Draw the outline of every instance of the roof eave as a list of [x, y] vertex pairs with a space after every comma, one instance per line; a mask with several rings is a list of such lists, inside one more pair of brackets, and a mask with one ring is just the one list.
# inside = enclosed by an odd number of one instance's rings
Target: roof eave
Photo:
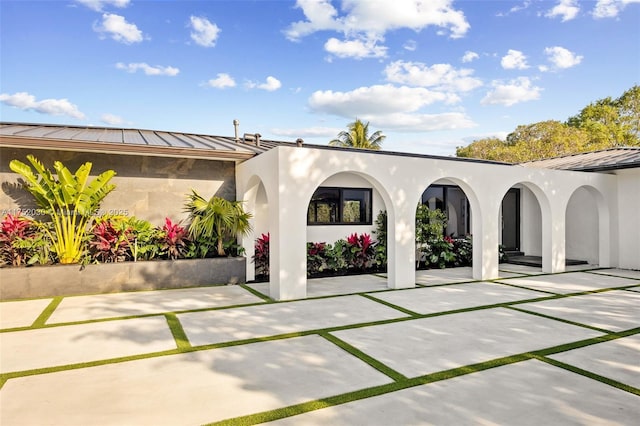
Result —
[[40, 138], [34, 139], [29, 137], [13, 136], [4, 136], [0, 137], [0, 146], [7, 147], [57, 150], [68, 151], [76, 151], [125, 155], [139, 155], [163, 157], [203, 159], [208, 160], [241, 161], [253, 158], [257, 154], [250, 152], [239, 152], [216, 150], [207, 150], [191, 148], [184, 148], [129, 144], [125, 146], [121, 143], [99, 142], [100, 143], [75, 140], [48, 138]]

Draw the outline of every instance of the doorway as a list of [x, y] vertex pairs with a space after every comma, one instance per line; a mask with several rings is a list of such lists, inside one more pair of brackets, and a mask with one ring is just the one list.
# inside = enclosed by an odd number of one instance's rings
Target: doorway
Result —
[[504, 197], [502, 203], [502, 244], [505, 251], [520, 251], [520, 189], [516, 188], [511, 188]]

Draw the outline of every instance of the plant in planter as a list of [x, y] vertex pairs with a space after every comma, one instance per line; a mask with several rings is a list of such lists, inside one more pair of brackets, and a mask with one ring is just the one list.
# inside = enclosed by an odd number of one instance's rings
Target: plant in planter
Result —
[[165, 218], [165, 223], [162, 229], [161, 247], [160, 254], [169, 259], [174, 260], [185, 257], [185, 254], [187, 250], [188, 235], [186, 228], [177, 223], [173, 223], [169, 218]]
[[46, 225], [37, 222], [29, 218], [22, 216], [19, 213], [15, 215], [7, 214], [0, 224], [0, 262], [3, 264], [18, 266], [25, 264], [30, 265], [38, 263], [43, 264], [49, 263], [51, 260], [49, 248], [51, 242], [48, 239], [43, 229]]
[[323, 242], [317, 243], [313, 243], [309, 242], [307, 245], [307, 275], [311, 275], [318, 274], [324, 271], [327, 267], [327, 255], [325, 252], [327, 248], [327, 244]]
[[380, 268], [386, 268], [387, 264], [387, 214], [386, 210], [381, 210], [378, 214], [375, 221], [376, 229], [372, 232], [376, 234], [377, 242], [375, 248], [375, 259], [376, 265]]
[[255, 270], [256, 276], [267, 278], [269, 275], [269, 243], [270, 235], [269, 233], [263, 234], [255, 241], [254, 252], [252, 259], [255, 265]]
[[347, 257], [349, 266], [357, 270], [364, 270], [372, 267], [375, 262], [375, 248], [374, 243], [369, 234], [364, 233], [359, 236], [356, 232], [347, 238]]
[[91, 259], [96, 262], [110, 263], [126, 261], [132, 258], [131, 246], [135, 238], [132, 228], [129, 226], [127, 218], [122, 216], [107, 216], [96, 219], [90, 233], [89, 252]]
[[225, 243], [236, 240], [238, 234], [246, 235], [250, 232], [251, 226], [249, 221], [253, 216], [249, 213], [245, 212], [241, 202], [227, 200], [223, 198], [214, 196], [207, 200], [201, 196], [193, 189], [184, 208], [189, 214], [189, 218], [191, 222], [189, 226], [189, 235], [193, 241], [207, 241], [215, 242], [218, 256], [226, 256]]
[[55, 178], [53, 172], [45, 168], [43, 164], [32, 155], [26, 156], [32, 167], [18, 160], [11, 160], [10, 165], [11, 170], [21, 175], [25, 180], [25, 189], [33, 195], [39, 207], [50, 217], [53, 224], [53, 231], [43, 228], [53, 243], [53, 250], [62, 264], [79, 263], [84, 253], [84, 238], [87, 231], [87, 225], [93, 214], [99, 207], [102, 200], [114, 189], [115, 185], [108, 183], [115, 174], [113, 170], [104, 171], [92, 181], [88, 181], [93, 163], [87, 162], [81, 165], [74, 174], [59, 161], [54, 162]]

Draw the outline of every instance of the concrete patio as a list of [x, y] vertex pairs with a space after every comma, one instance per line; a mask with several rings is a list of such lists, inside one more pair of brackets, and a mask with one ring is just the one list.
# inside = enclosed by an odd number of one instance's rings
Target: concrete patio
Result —
[[640, 271], [582, 268], [562, 274], [545, 274], [533, 268], [501, 264], [501, 278], [484, 282], [472, 281], [469, 268], [416, 272], [416, 289], [385, 290], [386, 277], [375, 275], [309, 280], [308, 300], [274, 302], [267, 297], [268, 285], [226, 286], [0, 302], [0, 425], [173, 425], [274, 423], [291, 425], [546, 424], [637, 424], [640, 413]]

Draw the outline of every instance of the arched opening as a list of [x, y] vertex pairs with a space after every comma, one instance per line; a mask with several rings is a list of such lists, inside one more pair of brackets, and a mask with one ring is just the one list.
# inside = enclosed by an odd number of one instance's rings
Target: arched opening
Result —
[[608, 240], [605, 234], [608, 228], [607, 209], [602, 196], [596, 189], [590, 186], [582, 186], [575, 190], [568, 201], [566, 210], [565, 245], [567, 265], [581, 264], [602, 265], [603, 257], [608, 253], [608, 249], [604, 250]]
[[415, 256], [416, 284], [435, 285], [443, 282], [464, 281], [471, 280], [474, 276], [472, 265], [475, 261], [480, 265], [482, 254], [482, 246], [481, 242], [474, 247], [472, 235], [481, 235], [480, 209], [475, 193], [467, 183], [455, 178], [443, 178], [432, 183], [424, 191], [418, 201], [416, 212], [416, 252]]
[[[268, 282], [270, 253], [268, 241], [270, 233], [269, 230], [269, 205], [267, 192], [261, 179], [256, 176], [254, 176], [249, 179], [242, 196], [242, 200], [245, 205], [245, 210], [252, 214], [251, 222], [251, 232], [242, 238], [242, 242], [247, 260], [247, 267], [246, 274], [247, 281]], [[265, 287], [266, 294], [268, 294], [268, 283]]]
[[[307, 214], [306, 240], [307, 244], [307, 297], [313, 297], [378, 290], [387, 288], [387, 279], [380, 275], [370, 275], [385, 272], [384, 256], [378, 246], [389, 247], [388, 235], [381, 231], [386, 228], [386, 214], [388, 201], [385, 201], [386, 194], [379, 183], [368, 175], [355, 172], [341, 172], [328, 177], [317, 186], [309, 199]], [[380, 239], [381, 232], [385, 237]]]
[[541, 271], [543, 259], [543, 211], [540, 199], [542, 192], [536, 185], [530, 183], [522, 182], [511, 187], [502, 198], [499, 214], [499, 239], [501, 247], [501, 261], [504, 262], [500, 269], [513, 272], [522, 270], [531, 271]]

